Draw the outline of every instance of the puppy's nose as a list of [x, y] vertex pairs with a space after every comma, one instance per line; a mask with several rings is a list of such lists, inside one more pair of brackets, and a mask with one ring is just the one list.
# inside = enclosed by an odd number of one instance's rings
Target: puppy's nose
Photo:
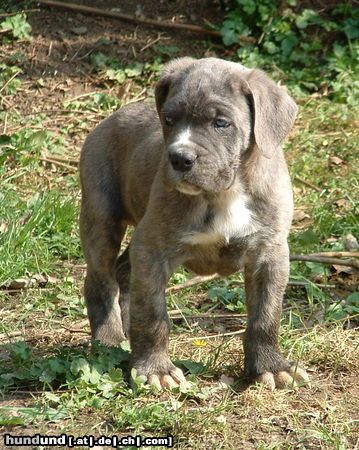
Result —
[[174, 151], [169, 153], [169, 158], [173, 168], [178, 171], [183, 172], [190, 171], [193, 166], [197, 158], [198, 157], [194, 154], [189, 152], [181, 151], [182, 152], [176, 151]]

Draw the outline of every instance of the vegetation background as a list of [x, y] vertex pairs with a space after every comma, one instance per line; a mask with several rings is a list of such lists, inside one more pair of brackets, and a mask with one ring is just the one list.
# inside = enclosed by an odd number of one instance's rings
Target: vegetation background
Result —
[[[161, 28], [44, 6], [41, 2], [1, 0], [0, 9], [0, 431], [17, 435], [45, 434], [174, 436], [176, 449], [358, 449], [358, 323], [359, 303], [358, 280], [358, 121], [357, 116], [359, 84], [358, 62], [359, 12], [356, 1], [244, 0], [214, 2], [189, 0], [124, 2], [79, 0], [75, 3], [133, 15], [137, 21], [145, 18], [172, 23], [191, 23], [219, 32], [220, 37]], [[191, 381], [190, 388], [159, 393], [148, 387], [133, 373], [135, 388], [130, 389], [124, 378], [129, 352], [128, 343], [115, 350], [96, 346], [89, 352], [89, 331], [82, 291], [85, 268], [78, 235], [79, 188], [77, 166], [82, 140], [99, 121], [126, 103], [153, 98], [153, 87], [166, 60], [183, 55], [221, 57], [263, 69], [289, 89], [301, 108], [297, 122], [285, 149], [294, 185], [296, 208], [290, 241], [292, 254], [310, 254], [309, 261], [291, 261], [291, 279], [284, 302], [281, 343], [287, 355], [309, 369], [313, 387], [270, 392], [259, 386], [248, 386], [242, 376], [243, 356], [239, 331], [243, 330], [246, 321], [242, 274], [183, 287], [191, 275], [180, 269], [172, 278], [167, 304], [173, 321], [171, 353]]]

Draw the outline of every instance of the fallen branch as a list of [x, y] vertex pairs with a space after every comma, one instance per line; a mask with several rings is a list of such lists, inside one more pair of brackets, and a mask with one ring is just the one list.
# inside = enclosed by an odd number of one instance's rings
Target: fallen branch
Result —
[[75, 159], [74, 159], [63, 157], [56, 156], [49, 154], [45, 156], [45, 157], [50, 160], [57, 161], [61, 162], [78, 167], [79, 163], [79, 160]]
[[38, 3], [48, 6], [73, 10], [84, 13], [107, 17], [120, 19], [126, 21], [145, 25], [153, 27], [172, 29], [176, 29], [205, 34], [216, 37], [221, 37], [221, 34], [217, 31], [203, 28], [196, 25], [162, 22], [150, 19], [140, 18], [132, 15], [120, 13], [121, 12], [104, 10], [99, 8], [90, 7], [83, 5], [73, 4], [51, 0], [39, 0]]
[[[297, 261], [316, 262], [331, 265], [338, 265], [350, 267], [359, 270], [359, 262], [353, 258], [359, 257], [359, 252], [320, 252], [322, 253], [317, 253], [305, 255], [290, 255], [290, 261]], [[185, 282], [165, 289], [167, 293], [177, 291], [220, 278], [218, 274], [207, 276], [196, 276]], [[308, 282], [294, 281], [289, 281], [288, 286], [302, 286], [304, 287], [309, 284]], [[332, 288], [336, 285], [328, 284], [320, 284], [314, 283], [316, 286], [326, 288]], [[350, 257], [350, 259], [338, 259], [343, 257], [345, 258]], [[244, 284], [244, 282], [239, 282], [238, 280], [237, 284]]]
[[[177, 285], [172, 286], [166, 289], [166, 293], [177, 291], [191, 287], [200, 284], [220, 278], [218, 274], [207, 276], [196, 276], [185, 282]], [[298, 281], [291, 280], [286, 284], [290, 286], [307, 287], [310, 283], [305, 281]], [[320, 288], [334, 288], [337, 286], [333, 284], [329, 284], [311, 283], [314, 284]], [[244, 285], [244, 281], [235, 281], [236, 284]]]
[[43, 157], [39, 159], [42, 161], [51, 164], [56, 165], [60, 167], [64, 168], [70, 171], [77, 171], [77, 168], [69, 164], [67, 164], [65, 163], [49, 157]]
[[216, 338], [238, 335], [242, 335], [246, 332], [244, 330], [240, 330], [238, 331], [230, 332], [217, 334], [215, 335], [211, 335], [201, 336], [189, 338], [186, 340], [191, 341], [198, 341]]
[[[47, 6], [73, 10], [78, 12], [119, 19], [128, 22], [140, 24], [151, 27], [185, 31], [208, 35], [217, 38], [221, 38], [222, 34], [218, 31], [204, 28], [196, 25], [188, 24], [164, 22], [151, 19], [140, 18], [135, 16], [118, 12], [105, 10], [98, 8], [90, 7], [82, 5], [68, 3], [51, 0], [38, 0], [38, 3]], [[241, 36], [239, 39], [244, 42], [254, 43], [255, 39], [245, 36]]]
[[20, 11], [9, 13], [1, 13], [0, 15], [0, 19], [2, 18], [14, 16], [20, 14], [25, 14], [31, 12], [38, 12], [41, 10], [37, 9], [25, 9]]
[[301, 261], [321, 263], [323, 264], [345, 266], [353, 268], [359, 271], [359, 262], [353, 258], [349, 259], [342, 259], [324, 256], [310, 255], [290, 255], [290, 261]]
[[76, 96], [70, 99], [64, 100], [64, 104], [67, 104], [78, 100], [84, 98], [89, 97], [89, 96], [97, 94], [97, 91], [92, 91], [90, 92], [84, 93]]
[[172, 286], [166, 289], [166, 293], [167, 293], [180, 290], [199, 284], [218, 278], [219, 278], [219, 274], [212, 274], [214, 275], [204, 276], [196, 276], [185, 282], [177, 285]]
[[220, 314], [212, 313], [202, 313], [190, 315], [183, 314], [183, 315], [177, 312], [175, 314], [170, 311], [168, 313], [169, 317], [173, 320], [183, 319], [183, 318], [192, 320], [203, 319], [237, 319], [247, 317], [247, 314], [232, 313], [218, 313]]
[[322, 257], [326, 257], [345, 258], [359, 258], [359, 252], [343, 251], [334, 251], [330, 252], [324, 252], [312, 253], [307, 256]]

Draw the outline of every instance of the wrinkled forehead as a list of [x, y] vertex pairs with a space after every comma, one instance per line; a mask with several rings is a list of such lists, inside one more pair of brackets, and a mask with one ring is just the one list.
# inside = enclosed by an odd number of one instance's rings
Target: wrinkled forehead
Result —
[[[229, 64], [223, 65], [206, 63], [202, 64], [195, 64], [185, 71], [177, 76], [170, 88], [168, 97], [163, 108], [168, 111], [180, 108], [190, 114], [196, 114], [207, 111], [211, 109], [218, 109], [229, 112], [240, 107], [241, 103], [246, 104], [246, 100], [243, 92], [241, 96], [241, 73]], [[243, 71], [243, 81], [245, 73]]]

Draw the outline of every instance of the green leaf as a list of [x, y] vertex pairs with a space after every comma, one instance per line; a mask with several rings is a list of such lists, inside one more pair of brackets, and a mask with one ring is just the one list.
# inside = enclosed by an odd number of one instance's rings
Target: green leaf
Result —
[[137, 370], [134, 368], [132, 368], [131, 371], [131, 378], [134, 382], [137, 387], [141, 387], [142, 386], [146, 383], [147, 379], [148, 378], [144, 375], [139, 375], [137, 374]]
[[228, 46], [238, 42], [239, 40], [238, 34], [236, 30], [236, 26], [233, 22], [233, 21], [228, 20], [224, 22], [222, 27], [220, 31], [222, 36], [223, 43]]
[[50, 384], [56, 377], [56, 375], [52, 372], [46, 369], [40, 374], [39, 381]]
[[132, 65], [124, 68], [124, 71], [127, 76], [127, 77], [131, 78], [132, 77], [136, 77], [141, 75], [143, 71], [144, 67], [145, 66], [141, 63], [136, 63]]
[[350, 314], [358, 314], [359, 312], [359, 292], [356, 292], [351, 294], [347, 297], [346, 304], [346, 308], [345, 306], [346, 311]]
[[74, 360], [73, 360], [70, 367], [71, 372], [75, 375], [77, 375], [80, 373], [84, 374], [88, 376], [90, 373], [90, 367], [88, 361], [83, 358], [78, 358]]
[[278, 52], [278, 48], [274, 43], [270, 41], [265, 41], [267, 42], [264, 42], [263, 46], [267, 51], [270, 54], [274, 54]]
[[297, 37], [293, 34], [292, 34], [287, 37], [281, 42], [281, 49], [283, 54], [287, 56], [289, 56], [293, 50], [293, 49], [296, 45], [298, 41]]
[[107, 56], [101, 52], [97, 52], [92, 54], [91, 53], [90, 59], [92, 64], [99, 68], [106, 68], [108, 65], [109, 60], [108, 56]]
[[18, 342], [11, 348], [10, 353], [12, 358], [16, 360], [23, 361], [27, 361], [31, 359], [31, 353], [32, 355], [31, 349], [27, 343], [23, 342]]
[[39, 130], [41, 131], [37, 131], [32, 134], [29, 139], [29, 143], [35, 147], [39, 148], [40, 147], [43, 145], [47, 137], [47, 131], [43, 130]]
[[0, 23], [0, 28], [5, 29], [11, 29], [12, 33], [15, 38], [20, 38], [29, 39], [32, 31], [31, 25], [27, 22], [25, 14], [16, 14], [18, 15], [10, 16]]
[[178, 363], [180, 365], [189, 371], [189, 373], [196, 375], [201, 373], [203, 372], [205, 367], [203, 363], [201, 362], [197, 362], [189, 360], [179, 360]]
[[308, 229], [297, 236], [297, 239], [299, 243], [303, 246], [309, 246], [315, 244], [317, 244], [319, 241], [318, 237], [316, 235], [312, 229]]
[[253, 0], [237, 0], [237, 4], [238, 3], [243, 6], [243, 12], [244, 10], [247, 14], [252, 15], [256, 10], [256, 2]]
[[46, 399], [53, 403], [59, 403], [60, 401], [60, 397], [52, 392], [45, 392], [44, 395]]
[[88, 377], [88, 381], [93, 384], [96, 385], [97, 385], [100, 379], [102, 374], [98, 371], [96, 367], [92, 367], [90, 371], [90, 373]]
[[121, 69], [109, 69], [105, 71], [105, 73], [106, 77], [110, 80], [116, 81], [120, 84], [121, 84], [125, 81], [127, 77], [125, 71]]
[[125, 352], [130, 352], [130, 350], [131, 350], [129, 341], [123, 341], [122, 343], [121, 341], [120, 348]]
[[7, 145], [11, 143], [11, 137], [8, 135], [3, 134], [1, 135], [0, 136], [0, 145]]
[[301, 14], [296, 17], [296, 26], [300, 29], [304, 29], [311, 23], [320, 23], [321, 21], [320, 17], [318, 15], [314, 10], [308, 9], [304, 9]]
[[110, 380], [116, 383], [124, 382], [123, 381], [123, 374], [121, 370], [116, 368], [111, 368], [108, 373]]
[[50, 408], [52, 407], [47, 408], [43, 411], [41, 411], [41, 414], [49, 421], [60, 421], [69, 417], [69, 414], [67, 409], [64, 405], [60, 405], [56, 408]]
[[344, 23], [345, 23], [344, 29], [343, 29], [349, 40], [350, 39], [355, 39], [359, 37], [359, 19], [348, 18]]
[[66, 367], [65, 369], [64, 361], [60, 360], [56, 358], [53, 358], [48, 360], [48, 364], [50, 368], [53, 372], [57, 374], [61, 374], [66, 372]]
[[26, 425], [26, 420], [22, 417], [17, 417], [6, 415], [0, 412], [0, 426], [9, 426]]

